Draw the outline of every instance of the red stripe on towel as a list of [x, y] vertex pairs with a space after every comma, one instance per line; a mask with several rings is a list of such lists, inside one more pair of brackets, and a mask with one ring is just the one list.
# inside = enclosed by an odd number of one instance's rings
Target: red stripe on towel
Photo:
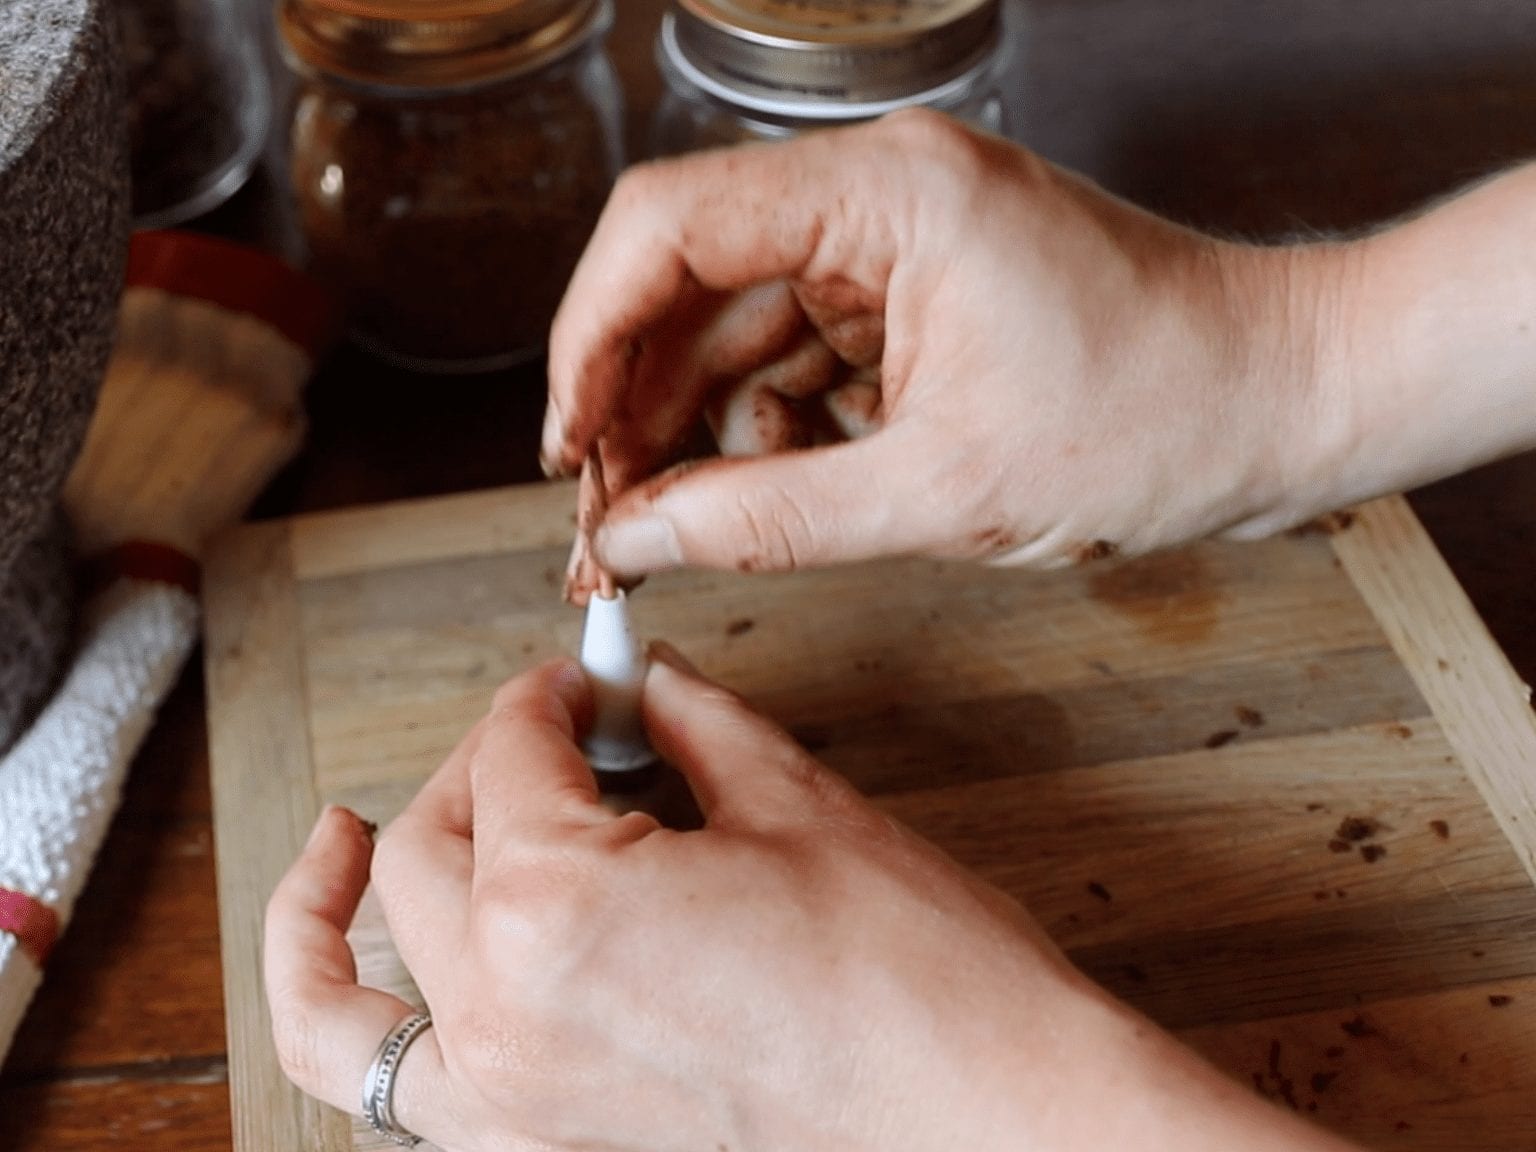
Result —
[[0, 887], [0, 931], [8, 932], [16, 936], [21, 947], [39, 967], [43, 966], [58, 937], [59, 931], [59, 919], [53, 909], [27, 894]]

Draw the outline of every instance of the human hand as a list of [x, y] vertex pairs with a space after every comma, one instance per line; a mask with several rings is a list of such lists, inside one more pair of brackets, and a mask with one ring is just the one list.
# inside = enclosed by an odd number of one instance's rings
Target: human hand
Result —
[[[620, 183], [571, 284], [552, 331], [545, 467], [569, 472], [600, 442], [614, 500], [596, 543], [600, 560], [621, 577], [684, 564], [780, 570], [903, 552], [1043, 566], [1155, 548], [1222, 530], [1261, 535], [1331, 507], [1326, 478], [1339, 433], [1317, 350], [1332, 319], [1331, 248], [1263, 249], [1218, 242], [1143, 212], [1014, 146], [926, 112], [782, 143], [704, 154], [633, 169]], [[642, 482], [709, 407], [727, 453], [807, 445], [814, 436], [804, 420], [870, 436], [850, 443], [696, 465]]]
[[875, 810], [766, 719], [662, 651], [646, 682], [645, 717], [654, 745], [685, 774], [707, 820], [701, 831], [671, 832], [640, 812], [616, 817], [603, 808], [574, 739], [591, 715], [590, 690], [576, 665], [551, 663], [504, 686], [493, 707], [373, 848], [363, 824], [341, 808], [324, 813], [307, 848], [273, 895], [267, 918], [266, 977], [277, 1050], [287, 1074], [304, 1090], [352, 1112], [375, 1045], [411, 1009], [392, 995], [359, 987], [344, 933], [371, 872], [393, 938], [435, 1021], [405, 1054], [395, 1097], [398, 1122], [451, 1152], [527, 1149], [689, 1150], [982, 1149], [1332, 1149], [1341, 1147], [1229, 1083], [1078, 975], [1017, 905]]

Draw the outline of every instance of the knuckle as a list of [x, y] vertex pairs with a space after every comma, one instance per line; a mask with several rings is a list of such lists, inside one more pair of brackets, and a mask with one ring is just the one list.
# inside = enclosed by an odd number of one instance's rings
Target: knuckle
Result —
[[752, 489], [738, 495], [736, 512], [741, 534], [741, 547], [737, 567], [742, 571], [796, 571], [811, 560], [814, 542], [814, 531], [794, 500], [778, 489]]
[[912, 108], [898, 111], [885, 117], [880, 123], [892, 142], [903, 154], [928, 163], [939, 163], [945, 166], [962, 163], [980, 153], [980, 137], [957, 120], [929, 108]]
[[317, 1094], [322, 1072], [319, 1051], [319, 1033], [314, 1021], [313, 1010], [295, 994], [288, 994], [274, 999], [272, 1006], [272, 1037], [280, 1067], [286, 1077], [302, 1090], [312, 1095]]

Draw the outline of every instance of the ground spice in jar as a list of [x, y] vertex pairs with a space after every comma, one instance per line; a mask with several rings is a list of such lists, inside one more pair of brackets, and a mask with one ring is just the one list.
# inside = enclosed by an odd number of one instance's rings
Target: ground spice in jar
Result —
[[292, 178], [312, 272], [342, 297], [355, 338], [388, 359], [423, 369], [474, 370], [498, 367], [539, 353], [567, 282], [602, 209], [618, 165], [618, 95], [608, 62], [590, 46], [510, 78], [440, 89], [425, 85], [366, 83], [309, 69], [298, 98], [292, 135]]

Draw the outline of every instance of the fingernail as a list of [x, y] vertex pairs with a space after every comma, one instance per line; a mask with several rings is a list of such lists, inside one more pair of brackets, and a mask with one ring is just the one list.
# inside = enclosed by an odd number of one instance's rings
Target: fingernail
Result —
[[700, 670], [679, 650], [667, 641], [658, 640], [652, 642], [648, 648], [648, 655], [654, 661], [696, 676], [702, 676]]
[[599, 559], [610, 571], [625, 575], [646, 573], [677, 567], [684, 562], [675, 530], [669, 521], [655, 515], [642, 515], [621, 520], [605, 522], [596, 535], [594, 542]]

